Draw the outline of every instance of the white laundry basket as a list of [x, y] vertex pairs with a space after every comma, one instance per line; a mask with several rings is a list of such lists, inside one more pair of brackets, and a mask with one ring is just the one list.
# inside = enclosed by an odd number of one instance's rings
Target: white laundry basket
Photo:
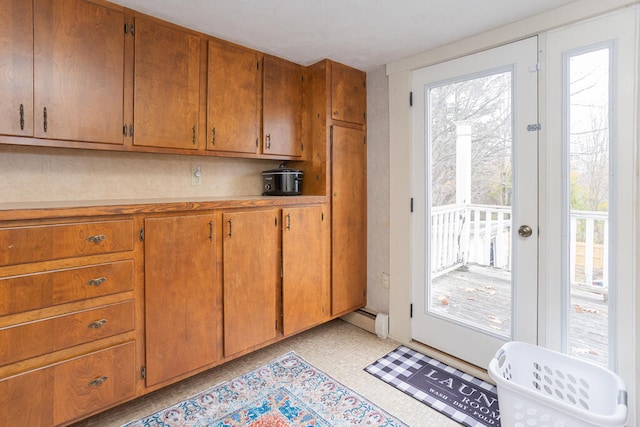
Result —
[[625, 386], [620, 377], [605, 368], [550, 350], [523, 342], [509, 342], [502, 346], [490, 362], [488, 372], [497, 385], [501, 423], [502, 427], [582, 427], [586, 426], [603, 427], [624, 426], [627, 419], [627, 395]]

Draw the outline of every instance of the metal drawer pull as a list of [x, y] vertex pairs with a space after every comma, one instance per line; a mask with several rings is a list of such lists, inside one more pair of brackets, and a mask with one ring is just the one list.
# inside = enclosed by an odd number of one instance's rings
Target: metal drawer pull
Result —
[[106, 239], [106, 236], [104, 235], [94, 235], [96, 236], [91, 236], [87, 237], [87, 241], [89, 241], [97, 244], [98, 243], [99, 243]]
[[101, 376], [103, 377], [96, 378], [90, 381], [88, 384], [90, 387], [94, 387], [101, 386], [108, 378], [108, 376]]
[[91, 279], [87, 281], [87, 285], [97, 287], [104, 283], [107, 279], [104, 277], [98, 277], [100, 278]]
[[93, 322], [88, 325], [89, 328], [98, 329], [99, 329], [108, 322], [107, 319], [102, 319]]

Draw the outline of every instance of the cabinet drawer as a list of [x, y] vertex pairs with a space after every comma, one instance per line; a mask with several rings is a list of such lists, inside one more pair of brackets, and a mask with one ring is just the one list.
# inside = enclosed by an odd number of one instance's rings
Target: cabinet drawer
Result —
[[130, 300], [124, 302], [58, 317], [45, 319], [2, 329], [0, 329], [0, 366], [12, 363], [103, 338], [123, 333], [134, 329], [134, 302]]
[[38, 427], [53, 426], [53, 410], [52, 406], [53, 390], [53, 369], [41, 369], [4, 380], [0, 380], [0, 427], [29, 426]]
[[5, 278], [0, 278], [0, 316], [32, 310], [131, 290], [133, 289], [133, 260], [128, 260], [50, 272], [46, 272]]
[[53, 419], [56, 424], [79, 417], [87, 413], [91, 413], [123, 400], [133, 397], [135, 393], [135, 342], [131, 342], [70, 361], [54, 367]]
[[19, 426], [48, 427], [70, 421], [133, 397], [135, 392], [135, 342], [130, 342], [84, 356], [53, 366], [33, 371], [0, 381], [0, 427]]
[[133, 219], [125, 220], [81, 223], [4, 228], [0, 229], [0, 266], [67, 258], [73, 257], [133, 250]]

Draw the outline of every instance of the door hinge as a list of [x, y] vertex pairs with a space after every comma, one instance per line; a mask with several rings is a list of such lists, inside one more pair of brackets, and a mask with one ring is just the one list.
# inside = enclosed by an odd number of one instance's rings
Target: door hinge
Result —
[[146, 368], [147, 367], [143, 366], [141, 368], [141, 379], [146, 379]]
[[140, 241], [144, 241], [145, 237], [145, 233], [144, 228], [141, 228], [139, 234], [139, 239]]
[[409, 94], [409, 106], [412, 107], [413, 105], [413, 94], [412, 90]]
[[279, 323], [277, 319], [276, 319], [275, 324], [275, 328], [277, 332], [278, 330], [278, 323]]
[[541, 130], [541, 124], [537, 123], [535, 124], [529, 124], [527, 127], [527, 131], [532, 132]]
[[410, 201], [410, 212], [413, 213], [414, 211], [414, 198], [411, 198]]
[[529, 66], [529, 71], [532, 72], [537, 72], [541, 71], [541, 65], [540, 63], [536, 63]]
[[411, 302], [410, 307], [410, 318], [413, 318], [413, 305]]
[[304, 151], [304, 145], [302, 142], [301, 147], [301, 151]]

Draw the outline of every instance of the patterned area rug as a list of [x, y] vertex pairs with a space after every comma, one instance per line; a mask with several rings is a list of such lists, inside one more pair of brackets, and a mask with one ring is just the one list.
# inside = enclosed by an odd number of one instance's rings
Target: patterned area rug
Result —
[[404, 346], [400, 346], [396, 349], [374, 363], [365, 368], [366, 371], [447, 416], [457, 422], [469, 427], [500, 427], [500, 414], [498, 406], [497, 388], [493, 385]]
[[220, 384], [189, 399], [142, 419], [127, 423], [124, 427], [229, 427], [233, 426], [264, 427], [316, 426], [323, 427], [361, 425], [387, 427], [407, 427], [404, 423], [390, 415], [364, 398], [311, 365], [293, 352], [289, 352], [266, 365], [239, 377]]

